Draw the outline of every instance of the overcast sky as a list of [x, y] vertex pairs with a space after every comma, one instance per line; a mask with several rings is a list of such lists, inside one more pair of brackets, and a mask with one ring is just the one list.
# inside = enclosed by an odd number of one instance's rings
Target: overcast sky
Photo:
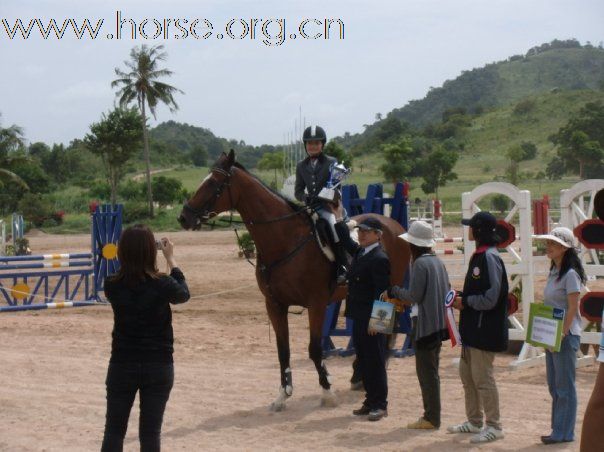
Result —
[[[176, 97], [180, 110], [174, 114], [161, 107], [153, 124], [171, 119], [211, 129], [216, 135], [256, 144], [282, 144], [287, 133], [292, 133], [301, 107], [306, 122], [324, 125], [329, 137], [362, 131], [364, 124], [373, 122], [377, 111], [383, 114], [414, 99], [422, 98], [432, 85], [436, 87], [466, 70], [526, 52], [529, 48], [554, 39], [575, 38], [597, 44], [604, 40], [604, 1], [600, 0], [307, 0], [303, 2], [282, 0], [243, 0], [235, 1], [161, 0], [93, 1], [69, 0], [0, 0], [0, 43], [0, 120], [3, 127], [16, 124], [24, 128], [27, 141], [64, 142], [83, 137], [92, 123], [114, 106], [115, 95], [111, 88], [115, 67], [123, 67], [132, 46], [163, 44], [169, 55], [165, 65], [175, 73], [167, 82], [186, 92]], [[18, 35], [9, 40], [5, 24], [12, 28], [18, 18], [26, 26], [36, 17], [45, 25], [53, 18], [62, 26], [64, 19], [89, 20], [94, 24], [103, 19], [98, 37], [77, 39], [70, 27], [60, 40], [52, 35], [44, 40], [35, 24], [27, 40]], [[201, 20], [206, 19], [214, 26], [208, 38], [174, 38], [185, 33], [169, 25], [167, 37], [131, 40], [130, 23], [122, 26], [122, 40], [116, 40], [116, 13], [119, 9], [123, 19], [133, 19], [138, 25], [150, 19], [143, 31], [151, 38], [156, 31], [152, 18], [162, 23], [167, 18], [192, 21], [200, 19], [194, 31], [203, 36]], [[340, 19], [344, 24], [344, 39], [339, 39], [336, 25], [332, 25], [330, 39], [301, 39], [298, 25], [305, 19]], [[285, 19], [285, 40], [280, 46], [263, 44], [262, 19]], [[244, 31], [238, 20], [258, 19], [255, 38], [231, 39], [224, 30], [230, 19], [237, 19], [230, 32], [241, 35]], [[273, 21], [266, 30], [274, 44], [281, 25]], [[313, 21], [304, 28], [309, 36], [321, 30]]]

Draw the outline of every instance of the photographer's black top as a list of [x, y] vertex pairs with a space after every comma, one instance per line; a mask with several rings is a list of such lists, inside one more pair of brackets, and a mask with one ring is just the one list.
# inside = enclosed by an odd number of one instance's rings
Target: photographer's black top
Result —
[[104, 288], [106, 297], [110, 301], [114, 314], [114, 321], [111, 362], [173, 362], [173, 340], [172, 317], [170, 303], [177, 304], [186, 302], [190, 297], [189, 291], [183, 274], [179, 268], [173, 268], [170, 275], [163, 275], [157, 279], [148, 278], [145, 282], [131, 288], [120, 281], [113, 281], [109, 278], [105, 280]]

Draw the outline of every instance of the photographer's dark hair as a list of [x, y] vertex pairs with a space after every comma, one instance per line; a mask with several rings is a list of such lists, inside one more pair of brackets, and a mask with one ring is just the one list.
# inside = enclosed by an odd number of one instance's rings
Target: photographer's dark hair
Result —
[[472, 233], [474, 237], [477, 242], [477, 247], [486, 246], [496, 246], [500, 242], [500, 238], [496, 232], [496, 231], [489, 228], [480, 228], [472, 227]]
[[[587, 280], [586, 274], [581, 261], [575, 249], [573, 248], [568, 248], [565, 252], [562, 259], [559, 274], [557, 279], [558, 281], [571, 269], [575, 270], [580, 278], [582, 283], [585, 284]], [[553, 260], [550, 267], [550, 270], [555, 267]]]
[[111, 278], [115, 281], [122, 281], [128, 286], [133, 286], [144, 281], [148, 278], [157, 279], [160, 275], [157, 266], [157, 247], [154, 235], [148, 227], [142, 224], [137, 224], [124, 230], [121, 235], [118, 246], [118, 258], [120, 262], [120, 270]]
[[431, 253], [432, 252], [432, 248], [428, 247], [422, 247], [412, 244], [414, 243], [409, 243], [409, 246], [411, 254], [412, 260], [415, 262], [417, 258], [425, 254]]

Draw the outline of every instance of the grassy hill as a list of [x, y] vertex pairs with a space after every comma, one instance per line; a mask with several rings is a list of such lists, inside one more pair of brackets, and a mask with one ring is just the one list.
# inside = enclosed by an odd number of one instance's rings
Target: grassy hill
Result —
[[416, 128], [422, 128], [431, 123], [440, 123], [443, 111], [452, 108], [463, 108], [469, 113], [481, 113], [515, 103], [524, 98], [556, 90], [596, 90], [604, 87], [604, 49], [590, 45], [582, 46], [575, 40], [557, 41], [530, 49], [526, 55], [515, 55], [503, 61], [488, 64], [481, 68], [464, 71], [455, 79], [445, 81], [441, 87], [433, 88], [422, 99], [410, 101], [401, 108], [395, 108], [380, 120], [368, 126], [363, 133], [335, 138], [345, 148], [355, 150], [368, 150], [367, 146], [373, 136], [380, 133], [386, 122], [395, 118]]
[[[447, 210], [459, 211], [461, 204], [461, 193], [468, 191], [483, 183], [496, 180], [503, 176], [509, 163], [505, 155], [508, 148], [526, 141], [531, 142], [537, 146], [538, 152], [535, 159], [521, 163], [520, 170], [531, 177], [526, 178], [519, 183], [520, 188], [530, 190], [534, 199], [546, 193], [556, 202], [561, 188], [568, 188], [579, 180], [578, 176], [571, 176], [555, 181], [534, 178], [540, 171], [544, 171], [547, 164], [555, 152], [554, 146], [547, 138], [556, 131], [587, 102], [600, 101], [604, 102], [604, 91], [580, 90], [582, 91], [558, 91], [527, 97], [523, 101], [529, 100], [534, 107], [529, 113], [522, 115], [515, 113], [516, 103], [499, 108], [474, 118], [470, 127], [465, 130], [463, 139], [466, 144], [455, 167], [458, 178], [439, 191]], [[384, 182], [378, 168], [384, 161], [379, 153], [355, 157], [354, 173], [350, 181], [359, 185], [362, 194], [369, 183]], [[412, 189], [411, 198], [427, 199], [427, 195], [420, 190], [422, 179], [410, 179]]]
[[563, 91], [533, 96], [527, 98], [535, 107], [529, 114], [519, 115], [514, 113], [515, 104], [506, 106], [475, 118], [470, 128], [467, 129], [465, 137], [465, 149], [460, 155], [460, 159], [457, 164], [456, 171], [461, 178], [477, 182], [504, 173], [507, 162], [505, 152], [511, 147], [525, 141], [533, 142], [539, 151], [536, 159], [521, 163], [521, 170], [536, 173], [543, 170], [555, 152], [554, 145], [547, 139], [562, 126], [588, 102], [597, 101], [604, 101], [604, 91], [581, 90], [583, 91]]
[[188, 155], [195, 147], [200, 146], [206, 150], [208, 155], [208, 161], [212, 162], [219, 156], [222, 151], [226, 152], [232, 148], [237, 149], [239, 154], [239, 160], [249, 166], [255, 166], [258, 161], [265, 152], [274, 152], [277, 147], [270, 145], [253, 146], [247, 144], [242, 140], [226, 139], [215, 135], [208, 129], [202, 127], [180, 123], [173, 121], [162, 122], [151, 130], [149, 134], [151, 141], [159, 146], [183, 156]]

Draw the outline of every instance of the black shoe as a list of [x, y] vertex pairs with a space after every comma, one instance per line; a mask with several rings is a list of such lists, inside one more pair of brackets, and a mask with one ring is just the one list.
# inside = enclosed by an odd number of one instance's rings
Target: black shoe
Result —
[[361, 408], [353, 410], [353, 415], [359, 416], [370, 415], [368, 414], [372, 411], [368, 406], [364, 405]]
[[572, 442], [572, 440], [557, 440], [552, 438], [551, 435], [546, 435], [548, 436], [541, 436], [541, 442], [546, 445], [556, 444], [568, 442]]
[[369, 421], [378, 421], [382, 419], [383, 418], [388, 416], [388, 414], [387, 410], [383, 409], [374, 409], [369, 413], [368, 418]]
[[362, 380], [361, 381], [353, 382], [351, 382], [351, 390], [354, 391], [360, 391], [364, 390], [364, 386]]

